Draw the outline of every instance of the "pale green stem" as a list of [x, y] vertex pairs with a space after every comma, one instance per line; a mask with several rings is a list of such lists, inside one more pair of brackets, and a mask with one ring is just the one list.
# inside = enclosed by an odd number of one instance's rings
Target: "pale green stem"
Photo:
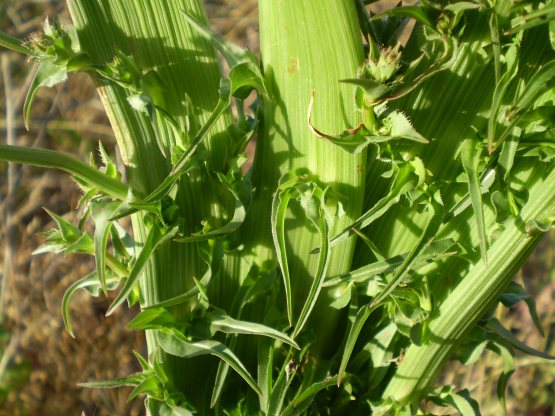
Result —
[[124, 200], [128, 197], [129, 188], [124, 184], [106, 175], [69, 154], [49, 150], [6, 145], [0, 145], [0, 159], [11, 162], [27, 164], [41, 167], [59, 169], [71, 174], [80, 180], [88, 184], [96, 187], [100, 190], [113, 197], [120, 200]]

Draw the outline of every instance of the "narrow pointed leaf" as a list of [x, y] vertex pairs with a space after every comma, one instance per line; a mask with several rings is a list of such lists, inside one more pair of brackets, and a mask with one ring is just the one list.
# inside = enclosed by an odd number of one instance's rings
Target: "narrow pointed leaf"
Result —
[[347, 339], [344, 349], [337, 377], [337, 385], [339, 386], [343, 377], [345, 370], [353, 351], [361, 331], [363, 327], [373, 310], [373, 309], [367, 306], [363, 306], [358, 312], [356, 316], [355, 321], [351, 327]]
[[494, 343], [490, 348], [500, 356], [503, 360], [503, 370], [498, 379], [496, 388], [497, 396], [500, 405], [503, 410], [504, 414], [507, 415], [506, 398], [506, 394], [508, 383], [511, 377], [516, 370], [516, 366], [514, 360], [513, 355], [510, 349], [500, 343]]
[[111, 315], [119, 305], [121, 305], [127, 298], [137, 283], [149, 260], [159, 245], [164, 242], [174, 237], [177, 232], [177, 227], [163, 232], [158, 224], [153, 224], [149, 232], [143, 247], [137, 257], [137, 259], [132, 268], [123, 287], [107, 311], [106, 316]]
[[[393, 205], [399, 202], [401, 196], [413, 189], [417, 186], [418, 180], [414, 176], [413, 167], [407, 163], [400, 170], [397, 174], [389, 192], [386, 196], [378, 201], [372, 208], [362, 215], [351, 225], [340, 232], [330, 240], [330, 248], [346, 239], [354, 233], [354, 229], [362, 229], [366, 227], [386, 213]], [[312, 252], [318, 252], [318, 248]]]
[[31, 114], [31, 108], [37, 93], [41, 87], [52, 87], [67, 80], [67, 67], [64, 65], [57, 64], [49, 60], [46, 60], [39, 63], [36, 70], [35, 75], [28, 91], [23, 110], [24, 116], [25, 127], [29, 130], [29, 126]]
[[482, 150], [481, 141], [472, 138], [463, 140], [460, 155], [462, 164], [468, 178], [469, 193], [477, 224], [480, 241], [480, 248], [482, 260], [487, 268], [488, 262], [487, 252], [488, 246], [484, 213], [483, 202], [480, 187], [480, 176], [478, 171], [480, 162], [480, 157]]
[[232, 185], [228, 184], [225, 178], [222, 178], [219, 174], [220, 181], [226, 189], [232, 196], [234, 200], [234, 208], [233, 217], [224, 225], [216, 229], [206, 232], [204, 232], [185, 237], [179, 237], [175, 238], [175, 241], [180, 242], [192, 242], [212, 239], [230, 234], [236, 231], [244, 222], [246, 215], [246, 209], [238, 194]]
[[221, 343], [216, 341], [210, 340], [195, 342], [191, 342], [187, 340], [180, 334], [171, 334], [162, 332], [158, 332], [157, 337], [163, 350], [169, 354], [181, 357], [188, 358], [204, 355], [214, 355], [228, 363], [251, 387], [259, 396], [261, 393], [256, 383], [248, 371], [231, 350]]
[[140, 383], [145, 379], [145, 375], [141, 373], [136, 373], [126, 377], [117, 378], [112, 380], [102, 381], [95, 381], [79, 383], [77, 384], [81, 387], [88, 388], [95, 388], [100, 389], [107, 388], [107, 389], [123, 387], [123, 386], [134, 387]]
[[329, 264], [331, 251], [329, 241], [329, 228], [324, 213], [318, 222], [318, 231], [320, 235], [321, 243], [321, 249], [319, 255], [317, 270], [311, 285], [307, 298], [299, 316], [293, 333], [293, 339], [297, 336], [303, 328], [307, 321], [317, 301], [325, 279], [327, 270]]
[[336, 385], [337, 383], [337, 376], [325, 378], [325, 380], [314, 383], [309, 387], [301, 392], [284, 410], [282, 414], [284, 416], [296, 416], [304, 414], [304, 413], [312, 403], [317, 394], [321, 391]]
[[417, 259], [429, 246], [431, 242], [430, 239], [437, 231], [441, 223], [441, 216], [436, 202], [430, 202], [427, 209], [428, 213], [427, 223], [416, 246], [414, 248], [405, 259], [400, 267], [386, 286], [371, 302], [371, 307], [375, 308], [382, 304], [391, 294], [399, 284], [403, 282], [409, 274]]
[[124, 200], [128, 197], [129, 189], [126, 185], [113, 179], [101, 172], [82, 162], [75, 157], [65, 153], [50, 150], [7, 145], [0, 144], [0, 160], [4, 160], [17, 163], [27, 164], [40, 167], [60, 169], [71, 174], [77, 179], [119, 200]]
[[495, 318], [491, 318], [487, 324], [487, 328], [493, 332], [507, 342], [513, 347], [523, 352], [536, 357], [543, 358], [549, 360], [555, 360], [555, 357], [545, 352], [539, 351], [525, 344], [521, 341], [516, 338], [514, 334], [503, 327], [499, 321]]
[[[98, 276], [96, 272], [94, 272], [72, 284], [64, 293], [61, 304], [62, 316], [66, 329], [71, 336], [75, 338], [73, 327], [71, 323], [69, 306], [72, 298], [79, 289], [85, 289], [90, 293], [94, 293], [98, 294], [100, 290], [100, 285]], [[113, 277], [107, 280], [109, 281], [108, 288], [114, 290], [120, 280], [118, 278]]]
[[95, 223], [94, 242], [94, 248], [96, 267], [99, 279], [104, 293], [107, 293], [105, 260], [108, 241], [112, 225], [112, 221], [110, 219], [121, 204], [117, 202], [111, 202], [96, 201], [91, 204], [91, 214]]
[[285, 220], [288, 206], [292, 194], [288, 191], [281, 192], [278, 188], [273, 198], [271, 219], [272, 225], [272, 235], [277, 258], [283, 278], [286, 301], [287, 316], [290, 325], [292, 325], [293, 319], [293, 312], [291, 286], [288, 262], [286, 250], [285, 231]]
[[450, 394], [446, 399], [447, 403], [448, 402], [459, 411], [461, 416], [481, 416], [478, 404], [475, 400], [470, 397], [468, 390], [464, 390], [459, 392]]
[[167, 310], [163, 308], [157, 308], [155, 309], [148, 309], [140, 312], [127, 326], [128, 328], [136, 330], [159, 329], [175, 327], [179, 321]]
[[206, 317], [210, 322], [211, 328], [215, 331], [219, 331], [230, 334], [244, 334], [257, 335], [269, 337], [288, 344], [297, 349], [301, 349], [296, 342], [286, 334], [265, 325], [252, 322], [243, 321], [234, 319], [225, 314], [223, 311], [218, 310], [207, 315]]

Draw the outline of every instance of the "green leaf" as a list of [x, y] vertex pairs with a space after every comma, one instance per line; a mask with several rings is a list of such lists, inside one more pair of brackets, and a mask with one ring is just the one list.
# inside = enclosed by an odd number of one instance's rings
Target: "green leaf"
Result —
[[201, 144], [209, 131], [229, 107], [231, 98], [231, 86], [228, 80], [222, 79], [220, 85], [220, 97], [211, 114], [193, 138], [185, 151], [180, 157], [165, 180], [153, 191], [138, 204], [149, 204], [160, 201], [166, 196], [170, 194], [177, 181], [186, 173], [191, 169], [191, 161], [193, 156], [198, 150]]
[[392, 362], [394, 354], [394, 348], [397, 331], [397, 327], [394, 322], [390, 322], [378, 331], [364, 347], [362, 351], [352, 360], [352, 364], [353, 368], [360, 368], [362, 361], [370, 360], [372, 368], [368, 382], [368, 388], [373, 389], [381, 383]]
[[511, 35], [521, 31], [529, 29], [546, 23], [555, 19], [555, 5], [545, 5], [545, 6], [536, 10], [517, 17], [511, 20], [510, 24], [511, 28], [506, 33], [506, 35]]
[[496, 147], [506, 139], [527, 111], [531, 109], [539, 98], [555, 86], [555, 60], [551, 60], [534, 73], [534, 74], [526, 84], [525, 88], [522, 89], [522, 93], [515, 99], [515, 105], [507, 111], [507, 117], [510, 121], [505, 129], [495, 144]]
[[[339, 276], [331, 277], [324, 282], [323, 287], [329, 287], [348, 282], [357, 283], [364, 283], [370, 280], [378, 277], [380, 281], [383, 280], [379, 275], [389, 273], [394, 271], [401, 265], [408, 255], [408, 253], [372, 263]], [[436, 261], [454, 255], [457, 251], [447, 251], [456, 244], [452, 238], [447, 238], [430, 242], [429, 246], [425, 248], [411, 268], [416, 271], [425, 266], [431, 261]]]
[[157, 338], [161, 347], [166, 353], [185, 358], [190, 358], [205, 355], [213, 355], [223, 360], [231, 366], [249, 385], [259, 396], [261, 392], [256, 383], [248, 371], [230, 349], [220, 342], [209, 340], [197, 342], [189, 342], [182, 334], [175, 332], [173, 334], [161, 332], [157, 332]]
[[212, 331], [220, 331], [229, 334], [244, 334], [257, 335], [269, 337], [288, 344], [297, 349], [301, 349], [296, 342], [286, 334], [265, 325], [252, 322], [237, 320], [230, 317], [223, 311], [219, 310], [216, 310], [206, 315], [206, 318], [209, 322]]
[[445, 400], [458, 410], [462, 416], [480, 416], [481, 414], [478, 403], [470, 397], [470, 392], [466, 389], [456, 393], [452, 393], [447, 396]]
[[339, 387], [340, 384], [347, 365], [354, 349], [356, 343], [364, 325], [374, 309], [367, 306], [363, 306], [358, 312], [356, 316], [355, 321], [350, 329], [344, 349], [337, 377], [337, 384]]
[[274, 357], [274, 352], [275, 348], [270, 339], [262, 338], [258, 340], [257, 353], [257, 366], [258, 384], [262, 393], [259, 397], [260, 404], [260, 408], [264, 411], [268, 409], [270, 398], [272, 394], [272, 385], [273, 377], [272, 377]]
[[317, 394], [321, 391], [337, 384], [337, 376], [332, 377], [328, 377], [324, 380], [314, 383], [309, 387], [300, 392], [295, 398], [284, 410], [281, 414], [284, 416], [295, 416], [302, 415], [309, 407], [313, 402]]
[[331, 250], [329, 242], [329, 229], [327, 221], [324, 214], [321, 214], [321, 218], [317, 221], [317, 226], [321, 242], [321, 249], [319, 255], [317, 270], [315, 275], [312, 281], [310, 289], [294, 329], [293, 334], [293, 339], [297, 336], [303, 328], [311, 313], [316, 303], [325, 279], [328, 265], [330, 260]]
[[192, 242], [212, 239], [230, 234], [236, 231], [244, 222], [246, 215], [246, 209], [237, 192], [234, 188], [222, 174], [218, 174], [218, 177], [221, 183], [232, 196], [234, 200], [234, 210], [233, 217], [224, 225], [216, 229], [210, 231], [198, 233], [187, 237], [176, 237], [174, 241], [181, 242]]
[[[377, 202], [372, 208], [362, 215], [351, 225], [347, 227], [331, 239], [330, 244], [330, 248], [351, 236], [355, 229], [359, 230], [366, 227], [386, 213], [391, 207], [399, 202], [401, 197], [421, 184], [423, 178], [419, 176], [416, 165], [412, 163], [408, 162], [402, 165], [397, 171], [394, 179], [388, 194]], [[313, 253], [318, 252], [319, 248], [313, 251]]]
[[116, 180], [121, 180], [121, 175], [118, 170], [116, 166], [109, 156], [101, 142], [99, 142], [99, 152], [103, 165], [101, 169], [103, 173], [112, 178]]
[[504, 328], [500, 322], [495, 318], [490, 318], [487, 324], [486, 328], [491, 331], [505, 341], [515, 348], [523, 352], [536, 357], [543, 358], [549, 360], [555, 360], [555, 357], [547, 353], [539, 351], [533, 348], [528, 346], [516, 338], [511, 332]]
[[[207, 268], [199, 282], [204, 287], [208, 286], [212, 278], [218, 274], [222, 265], [224, 253], [223, 244], [222, 240], [214, 240], [214, 241], [199, 243], [200, 256], [203, 261], [207, 264]], [[195, 286], [186, 292], [169, 299], [150, 305], [146, 306], [145, 309], [174, 306], [182, 303], [196, 296], [200, 293], [198, 286]]]
[[25, 42], [19, 39], [13, 37], [1, 31], [0, 32], [0, 46], [7, 48], [16, 52], [22, 53], [32, 57], [36, 53], [32, 49], [28, 48]]
[[143, 373], [136, 373], [129, 376], [117, 378], [112, 380], [102, 381], [95, 381], [79, 383], [77, 384], [81, 387], [88, 388], [94, 388], [101, 389], [108, 388], [106, 389], [117, 388], [126, 386], [130, 387], [134, 387], [141, 383], [146, 377]]
[[[98, 276], [96, 272], [94, 272], [72, 284], [64, 293], [61, 304], [62, 316], [66, 329], [73, 338], [75, 337], [70, 317], [69, 305], [72, 298], [79, 289], [84, 289], [94, 296], [98, 296], [101, 288]], [[119, 278], [113, 277], [107, 278], [107, 288], [111, 290], [115, 289], [119, 283]]]
[[542, 328], [540, 319], [537, 312], [535, 299], [531, 294], [527, 293], [523, 287], [517, 283], [513, 281], [503, 293], [500, 297], [500, 301], [501, 301], [503, 305], [510, 308], [523, 299], [527, 305], [530, 315], [535, 326], [543, 337], [545, 335]]
[[157, 247], [164, 242], [169, 240], [174, 237], [178, 230], [177, 227], [167, 230], [162, 230], [159, 225], [155, 223], [152, 226], [145, 241], [142, 249], [138, 255], [136, 260], [123, 287], [116, 297], [116, 298], [110, 306], [106, 314], [107, 317], [112, 314], [118, 306], [122, 304], [128, 297], [138, 281], [138, 280]]
[[194, 414], [193, 412], [186, 408], [179, 406], [172, 406], [165, 403], [163, 403], [160, 408], [159, 412], [160, 416], [193, 416]]
[[272, 388], [270, 397], [268, 403], [267, 414], [272, 415], [280, 415], [285, 400], [286, 394], [297, 370], [296, 362], [290, 350], [285, 360], [283, 366], [280, 371], [278, 378]]
[[95, 187], [99, 190], [119, 200], [124, 200], [128, 197], [130, 190], [126, 185], [109, 177], [103, 173], [84, 163], [75, 157], [66, 153], [42, 149], [7, 145], [0, 144], [0, 160], [26, 164], [42, 167], [59, 169], [67, 172], [73, 175], [76, 180], [91, 187]]
[[108, 241], [112, 224], [111, 218], [120, 206], [121, 202], [92, 201], [90, 205], [91, 213], [93, 219], [95, 223], [94, 242], [94, 254], [98, 276], [104, 292], [107, 293], [106, 280], [105, 259]]
[[[273, 197], [271, 218], [272, 228], [272, 235], [277, 258], [283, 278], [286, 301], [286, 307], [289, 324], [293, 325], [293, 313], [292, 296], [288, 260], [286, 251], [285, 230], [285, 221], [288, 205], [292, 197], [290, 189], [282, 190], [279, 187]], [[284, 178], [282, 178], [281, 183]]]
[[385, 288], [372, 300], [370, 307], [375, 308], [381, 305], [395, 289], [400, 284], [406, 279], [419, 256], [427, 250], [431, 243], [431, 239], [435, 235], [441, 224], [442, 220], [441, 212], [442, 208], [440, 204], [436, 201], [433, 196], [431, 201], [427, 205], [427, 209], [428, 217], [420, 238], [417, 244], [405, 259], [400, 267], [392, 278], [387, 284]]
[[57, 223], [60, 234], [63, 239], [66, 243], [72, 243], [78, 240], [81, 236], [82, 232], [75, 226], [68, 221], [57, 215], [51, 211], [45, 208], [44, 209], [53, 220]]
[[493, 351], [503, 358], [503, 370], [499, 377], [497, 384], [497, 397], [505, 415], [507, 414], [506, 401], [506, 393], [508, 382], [513, 373], [516, 371], [516, 367], [511, 350], [505, 346], [500, 343], [495, 343], [489, 347]]
[[164, 393], [163, 391], [164, 389], [159, 378], [155, 374], [151, 374], [146, 376], [138, 385], [133, 388], [128, 397], [129, 402], [140, 394], [145, 393], [150, 397], [163, 397]]
[[496, 82], [489, 114], [488, 125], [488, 149], [491, 153], [495, 142], [497, 125], [503, 101], [508, 90], [513, 80], [518, 74], [518, 46], [512, 43], [509, 47], [505, 55], [505, 59], [507, 66], [503, 74]]
[[416, 131], [407, 117], [401, 111], [396, 110], [389, 113], [384, 120], [383, 123], [390, 126], [390, 130], [388, 134], [392, 139], [404, 139], [412, 141], [419, 143], [426, 144], [430, 142]]
[[136, 330], [157, 329], [171, 328], [175, 327], [178, 323], [177, 319], [167, 310], [164, 308], [154, 308], [141, 311], [127, 326], [128, 328]]
[[483, 203], [480, 186], [480, 176], [479, 172], [480, 158], [482, 151], [482, 145], [481, 141], [475, 138], [471, 138], [463, 140], [460, 151], [461, 162], [468, 178], [469, 193], [476, 220], [480, 242], [480, 248], [482, 259], [487, 269], [488, 261], [487, 252], [488, 246], [484, 213]]
[[50, 88], [58, 84], [67, 80], [67, 68], [65, 64], [58, 64], [50, 60], [45, 60], [38, 63], [35, 75], [30, 85], [23, 108], [25, 127], [29, 130], [29, 125], [31, 113], [31, 108], [37, 93], [41, 87], [48, 87]]
[[405, 17], [412, 18], [423, 24], [436, 32], [436, 13], [432, 9], [416, 6], [403, 6], [393, 8], [383, 13], [373, 16], [371, 20], [381, 19], [386, 16]]

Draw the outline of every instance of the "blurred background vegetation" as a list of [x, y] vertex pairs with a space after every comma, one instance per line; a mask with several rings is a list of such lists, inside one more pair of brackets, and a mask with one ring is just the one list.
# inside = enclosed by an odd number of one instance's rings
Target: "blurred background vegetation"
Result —
[[[63, 293], [75, 281], [95, 268], [92, 259], [78, 255], [67, 257], [48, 255], [32, 256], [32, 251], [42, 243], [39, 233], [52, 227], [52, 222], [43, 207], [70, 218], [79, 198], [79, 191], [68, 177], [57, 172], [0, 164], [0, 416], [37, 415], [144, 415], [142, 398], [127, 402], [128, 390], [88, 390], [77, 387], [79, 381], [115, 378], [138, 370], [131, 351], [146, 352], [141, 334], [126, 329], [126, 324], [136, 312], [120, 310], [109, 318], [103, 317], [110, 299], [89, 297], [83, 293], [76, 295], [71, 308], [77, 339], [73, 340], [64, 329], [60, 306]], [[31, 80], [33, 65], [22, 56], [2, 50], [0, 54], [0, 127], [2, 143], [54, 148], [78, 155], [84, 159], [102, 141], [106, 148], [114, 151], [115, 141], [92, 82], [85, 74], [72, 75], [63, 86], [41, 91], [34, 107], [29, 132], [25, 129], [21, 112], [27, 89]], [[498, 317], [524, 341], [535, 348], [555, 354], [555, 232], [550, 232], [516, 278], [535, 296], [546, 337], [541, 337], [535, 329], [524, 304], [497, 311]], [[508, 411], [510, 415], [555, 415], [555, 364], [523, 356], [518, 358], [519, 368], [512, 378], [509, 387]], [[208, 0], [206, 4], [212, 27], [238, 44], [258, 51], [258, 40], [256, 0]], [[452, 362], [441, 376], [441, 382], [469, 387], [482, 407], [484, 416], [501, 414], [495, 392], [496, 382], [503, 365], [495, 356], [485, 354], [478, 363], [468, 368]], [[30, 0], [0, 0], [0, 28], [9, 34], [23, 38], [38, 30], [47, 16], [69, 22], [64, 1]]]

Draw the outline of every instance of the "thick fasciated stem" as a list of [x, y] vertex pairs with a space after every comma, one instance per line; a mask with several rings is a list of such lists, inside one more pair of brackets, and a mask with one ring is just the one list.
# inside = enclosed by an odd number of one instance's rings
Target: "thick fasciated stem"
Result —
[[498, 298], [541, 237], [541, 233], [529, 233], [526, 227], [528, 221], [538, 220], [555, 209], [555, 189], [552, 185], [555, 181], [555, 169], [545, 164], [540, 164], [526, 172], [528, 188], [530, 192], [529, 199], [520, 216], [509, 224], [488, 250], [488, 256], [491, 260], [487, 268], [481, 259], [471, 266], [463, 279], [451, 293], [439, 308], [436, 318], [431, 320], [429, 327], [429, 340], [421, 346], [411, 345], [383, 395], [402, 403], [412, 402], [417, 403], [431, 386], [437, 374], [463, 337], [476, 323]]
[[[94, 63], [101, 65], [112, 62], [118, 51], [129, 56], [141, 72], [156, 71], [163, 83], [163, 92], [169, 113], [182, 128], [192, 121], [200, 127], [217, 103], [220, 74], [214, 49], [187, 22], [183, 13], [188, 13], [201, 22], [207, 22], [201, 0], [140, 1], [136, 0], [112, 0], [108, 1], [68, 0], [69, 9], [76, 28], [82, 50], [91, 56]], [[130, 93], [111, 83], [99, 83], [98, 90], [116, 136], [119, 150], [125, 163], [127, 180], [133, 188], [146, 193], [152, 191], [165, 179], [171, 167], [168, 159], [164, 157], [162, 151], [169, 155], [174, 145], [179, 143], [170, 124], [161, 119], [152, 122], [147, 115], [134, 110], [128, 102]], [[167, 242], [159, 248], [147, 266], [140, 283], [145, 306], [182, 294], [193, 286], [193, 276], [199, 276], [205, 266], [197, 252], [196, 245]], [[219, 215], [213, 212], [213, 206], [222, 207], [222, 202], [200, 174], [193, 174], [181, 181], [176, 199], [189, 232], [193, 232], [208, 215]], [[204, 359], [187, 360], [166, 356], [166, 367], [177, 387], [188, 391], [188, 396], [201, 403], [211, 377], [204, 377], [201, 384], [186, 375], [197, 371], [190, 366], [201, 365]], [[204, 143], [210, 152], [210, 163], [217, 168], [224, 164], [228, 139], [225, 129], [230, 120], [230, 115], [226, 114], [211, 129]], [[146, 238], [146, 229], [142, 215], [133, 215], [133, 231], [136, 242], [140, 245]], [[150, 352], [155, 351], [157, 342], [152, 334], [147, 332]], [[189, 115], [185, 106], [186, 96], [192, 104]], [[187, 310], [178, 307], [183, 314]]]
[[[347, 0], [324, 2], [316, 0], [263, 0], [259, 2], [262, 64], [270, 98], [264, 102], [262, 127], [257, 146], [253, 177], [253, 182], [258, 191], [252, 210], [251, 223], [266, 224], [259, 227], [252, 241], [256, 244], [259, 258], [274, 257], [269, 231], [270, 226], [271, 198], [280, 177], [285, 173], [305, 169], [342, 196], [346, 214], [336, 221], [332, 234], [350, 223], [360, 214], [362, 204], [366, 161], [364, 153], [353, 155], [316, 136], [311, 132], [307, 117], [310, 99], [314, 93], [312, 121], [317, 128], [327, 132], [337, 133], [357, 125], [358, 115], [355, 110], [354, 88], [340, 83], [340, 80], [354, 77], [363, 60], [363, 50], [354, 2]], [[294, 316], [298, 315], [317, 267], [318, 256], [309, 254], [311, 250], [320, 245], [318, 233], [308, 227], [306, 217], [298, 210], [286, 220], [287, 237], [287, 250], [292, 283]], [[322, 293], [320, 301], [313, 313], [314, 331], [324, 339], [334, 332], [337, 313], [328, 307], [333, 293]], [[328, 274], [342, 273], [349, 270], [354, 244], [352, 239], [333, 249]], [[333, 349], [339, 346], [324, 342], [318, 345], [328, 345]]]

